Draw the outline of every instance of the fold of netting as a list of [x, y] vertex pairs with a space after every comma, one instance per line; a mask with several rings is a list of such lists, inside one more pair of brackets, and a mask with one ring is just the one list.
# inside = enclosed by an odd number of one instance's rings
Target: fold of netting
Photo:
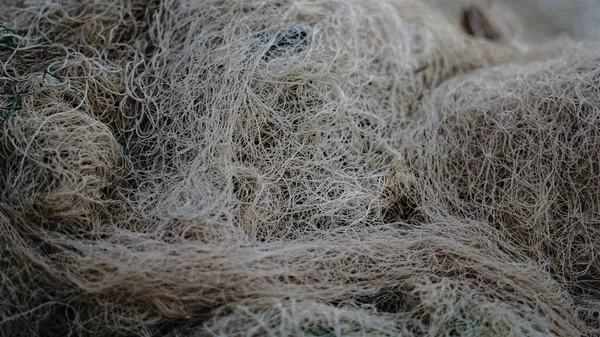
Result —
[[81, 1], [10, 1], [0, 14], [0, 104], [3, 114], [0, 138], [0, 329], [4, 335], [177, 336], [518, 336], [575, 336], [596, 331], [599, 312], [596, 222], [598, 209], [595, 140], [599, 102], [598, 45], [564, 41], [526, 53], [508, 45], [475, 39], [430, 6], [411, 0], [367, 1]]

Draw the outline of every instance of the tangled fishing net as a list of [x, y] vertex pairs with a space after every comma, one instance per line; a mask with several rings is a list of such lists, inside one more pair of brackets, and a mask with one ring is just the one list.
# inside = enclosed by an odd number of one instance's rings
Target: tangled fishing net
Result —
[[426, 3], [410, 0], [141, 1], [7, 1], [0, 13], [0, 105], [3, 115], [0, 137], [0, 333], [6, 336], [592, 336], [600, 334], [600, 200], [596, 191], [600, 190], [600, 45], [594, 42], [580, 43], [565, 39], [544, 45], [527, 45], [512, 25], [509, 30], [476, 11], [468, 12], [462, 26]]

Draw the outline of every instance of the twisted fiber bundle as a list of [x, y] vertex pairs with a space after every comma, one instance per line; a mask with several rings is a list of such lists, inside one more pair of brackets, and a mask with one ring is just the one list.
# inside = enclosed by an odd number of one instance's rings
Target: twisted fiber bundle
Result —
[[[594, 113], [597, 109], [597, 64], [591, 51], [577, 63], [554, 46], [530, 54], [468, 36], [436, 10], [417, 1], [134, 1], [71, 1], [10, 1], [0, 15], [1, 106], [6, 108], [0, 136], [0, 330], [3, 335], [142, 336], [363, 336], [367, 335], [446, 336], [573, 336], [594, 331], [597, 308], [594, 223]], [[494, 153], [494, 161], [478, 153], [481, 143]], [[531, 188], [551, 199], [532, 202]], [[577, 56], [585, 47], [563, 41]], [[465, 174], [488, 166], [490, 175]]]

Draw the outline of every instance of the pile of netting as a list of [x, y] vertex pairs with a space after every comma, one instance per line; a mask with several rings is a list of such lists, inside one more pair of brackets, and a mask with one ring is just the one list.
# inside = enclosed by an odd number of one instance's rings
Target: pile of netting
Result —
[[148, 1], [144, 0], [4, 0], [0, 17], [0, 336], [579, 336], [600, 334], [600, 61], [600, 44], [561, 40], [545, 46], [525, 46], [508, 35], [486, 40], [429, 6], [414, 0], [271, 0]]

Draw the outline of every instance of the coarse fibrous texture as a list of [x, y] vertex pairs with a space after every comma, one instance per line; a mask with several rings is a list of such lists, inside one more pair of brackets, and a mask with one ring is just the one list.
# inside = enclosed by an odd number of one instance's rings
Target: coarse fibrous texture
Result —
[[595, 302], [593, 315], [584, 310], [583, 316], [589, 323], [598, 324], [600, 289], [597, 284], [600, 273], [600, 263], [596, 256], [600, 247], [600, 202], [597, 191], [600, 187], [600, 90], [600, 60], [597, 46], [581, 46], [577, 51], [553, 60], [532, 64], [489, 69], [447, 82], [433, 93], [423, 105], [427, 116], [410, 138], [413, 145], [409, 147], [409, 159], [419, 182], [413, 194], [422, 211], [434, 217], [450, 215], [487, 222], [501, 231], [510, 242], [548, 271], [568, 289], [576, 301]]
[[0, 11], [0, 106], [3, 112], [0, 139], [0, 334], [8, 336], [573, 336], [598, 333], [600, 305], [597, 223], [600, 205], [594, 192], [600, 188], [596, 133], [600, 112], [600, 46], [566, 41], [526, 47], [507, 33], [501, 41], [489, 41], [468, 34], [436, 9], [416, 0], [236, 1], [232, 0], [180, 1], [104, 0], [10, 1]]

